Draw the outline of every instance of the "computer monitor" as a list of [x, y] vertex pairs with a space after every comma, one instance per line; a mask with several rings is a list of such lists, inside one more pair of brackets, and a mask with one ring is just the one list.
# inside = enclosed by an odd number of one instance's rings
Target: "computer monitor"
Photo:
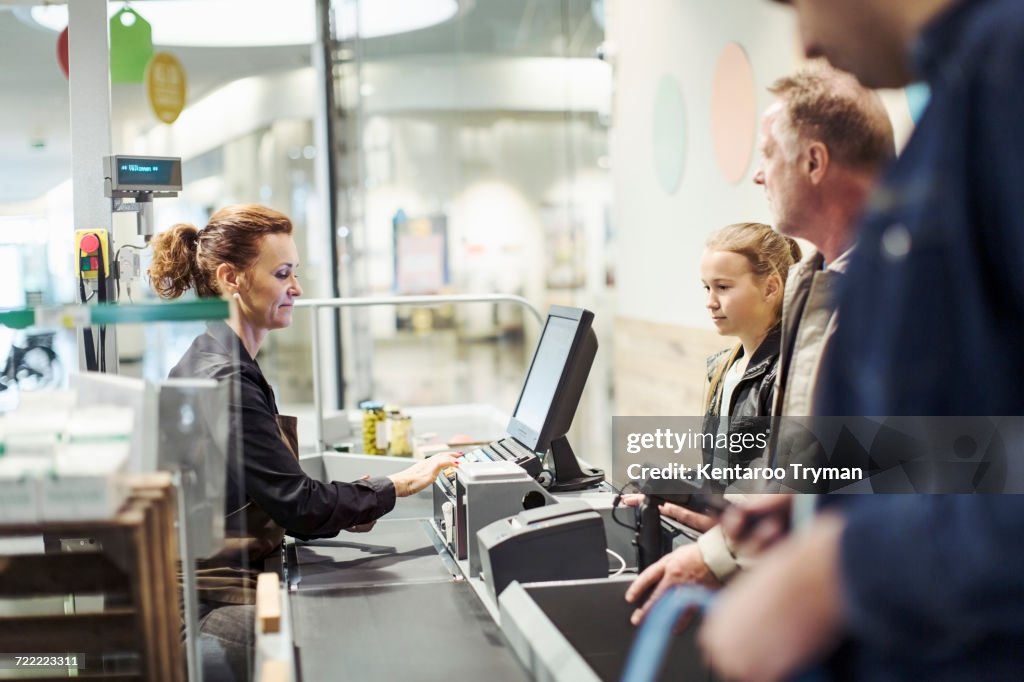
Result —
[[552, 305], [507, 430], [508, 434], [537, 454], [551, 451], [554, 470], [553, 490], [569, 490], [585, 488], [603, 480], [603, 472], [595, 469], [585, 471], [581, 469], [566, 438], [570, 428], [598, 347], [596, 336], [592, 328], [593, 313], [584, 309]]

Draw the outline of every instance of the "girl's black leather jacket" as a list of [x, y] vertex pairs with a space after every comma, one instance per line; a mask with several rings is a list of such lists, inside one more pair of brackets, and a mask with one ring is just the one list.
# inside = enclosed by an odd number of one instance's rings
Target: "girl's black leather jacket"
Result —
[[[749, 445], [728, 448], [728, 466], [749, 466], [751, 461], [763, 455], [765, 449], [757, 444], [766, 443], [770, 428], [781, 336], [781, 326], [776, 324], [754, 352], [741, 379], [733, 391], [730, 402], [728, 431], [730, 443], [741, 441]], [[720, 381], [703, 423], [703, 434], [718, 433], [721, 409], [722, 389], [724, 382]], [[728, 361], [733, 349], [726, 349], [708, 358], [708, 382], [717, 374], [720, 365]], [[713, 462], [714, 449], [704, 449], [704, 463]], [[738, 438], [744, 434], [752, 434], [753, 438]]]

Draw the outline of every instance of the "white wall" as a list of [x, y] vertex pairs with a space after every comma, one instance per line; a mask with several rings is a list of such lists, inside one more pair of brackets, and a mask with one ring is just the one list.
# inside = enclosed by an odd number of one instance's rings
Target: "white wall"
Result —
[[[791, 71], [799, 60], [795, 24], [790, 9], [762, 0], [647, 0], [641, 8], [627, 0], [614, 0], [609, 9], [608, 37], [615, 47], [613, 126], [610, 135], [611, 170], [615, 197], [613, 218], [617, 234], [618, 314], [642, 320], [710, 329], [697, 272], [703, 241], [709, 231], [736, 221], [771, 221], [761, 188], [751, 183], [758, 158], [754, 149], [744, 180], [735, 185], [727, 183], [718, 169], [712, 144], [710, 106], [713, 73], [719, 53], [730, 42], [738, 42], [746, 51], [753, 68], [758, 112], [769, 104], [771, 97], [765, 89], [774, 79]], [[685, 108], [686, 156], [682, 180], [675, 192], [667, 195], [656, 177], [652, 148], [653, 105], [658, 82], [665, 73], [674, 77], [681, 87]]]

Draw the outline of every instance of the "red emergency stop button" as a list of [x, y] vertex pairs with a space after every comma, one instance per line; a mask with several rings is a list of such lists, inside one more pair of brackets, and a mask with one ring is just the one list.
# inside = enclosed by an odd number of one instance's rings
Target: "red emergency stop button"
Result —
[[94, 253], [99, 249], [100, 243], [98, 237], [94, 234], [88, 234], [83, 236], [80, 242], [80, 249], [86, 253]]

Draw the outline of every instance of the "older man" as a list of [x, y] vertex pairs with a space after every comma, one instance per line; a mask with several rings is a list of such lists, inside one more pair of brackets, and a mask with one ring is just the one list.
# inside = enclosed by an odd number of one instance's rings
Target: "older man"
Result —
[[765, 113], [762, 120], [761, 149], [762, 163], [753, 180], [764, 187], [780, 233], [808, 240], [818, 251], [793, 269], [786, 286], [783, 314], [784, 329], [775, 415], [809, 416], [815, 403], [820, 364], [836, 326], [835, 294], [853, 249], [857, 220], [880, 171], [895, 156], [892, 123], [877, 95], [861, 87], [854, 78], [819, 65], [777, 81], [769, 89], [778, 99]]
[[[808, 416], [814, 401], [822, 357], [837, 323], [834, 294], [854, 246], [856, 222], [880, 169], [894, 157], [893, 129], [879, 96], [861, 87], [854, 78], [819, 64], [778, 80], [768, 89], [777, 99], [763, 114], [760, 140], [761, 164], [753, 180], [763, 186], [780, 232], [809, 241], [818, 251], [792, 269], [786, 289], [783, 311], [783, 335], [776, 395], [776, 414]], [[666, 588], [689, 581], [716, 587], [727, 580], [739, 569], [732, 538], [727, 538], [720, 527], [713, 527], [696, 544], [680, 548], [648, 568], [629, 589], [626, 600], [636, 601], [653, 587], [653, 591], [632, 617], [637, 624]], [[667, 513], [684, 522], [702, 523], [685, 510], [669, 509]]]
[[[819, 410], [840, 415], [1024, 415], [1024, 285], [1019, 273], [1024, 246], [1024, 196], [1016, 189], [1024, 167], [1024, 17], [1019, 0], [794, 0], [807, 54], [826, 58], [873, 87], [897, 87], [919, 76], [930, 84], [933, 99], [902, 155], [871, 200], [840, 299], [842, 318], [826, 367]], [[1021, 680], [1024, 663], [1024, 544], [1024, 498], [1008, 496], [895, 496], [870, 498], [821, 515], [807, 531], [779, 546], [758, 568], [735, 583], [709, 616], [701, 639], [711, 659], [726, 677], [745, 680], [780, 680], [826, 656], [843, 640], [845, 676], [852, 679]]]

